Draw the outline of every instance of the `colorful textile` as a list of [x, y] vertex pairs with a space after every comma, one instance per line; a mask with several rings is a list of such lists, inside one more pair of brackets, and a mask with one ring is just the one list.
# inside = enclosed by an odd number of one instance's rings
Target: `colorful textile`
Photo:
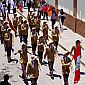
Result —
[[76, 49], [75, 53], [73, 57], [75, 61], [75, 75], [74, 80], [74, 84], [78, 83], [78, 82], [80, 79], [80, 51], [81, 47], [80, 44], [79, 44]]
[[7, 20], [11, 29], [15, 32], [16, 32], [16, 30], [12, 24], [11, 20], [9, 19], [9, 15], [7, 13]]

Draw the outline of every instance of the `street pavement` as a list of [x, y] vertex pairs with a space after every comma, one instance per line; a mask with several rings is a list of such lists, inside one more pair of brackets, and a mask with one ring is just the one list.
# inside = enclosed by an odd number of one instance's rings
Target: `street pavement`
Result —
[[[1, 81], [3, 79], [3, 75], [7, 73], [8, 74], [10, 75], [10, 79], [9, 82], [13, 85], [26, 85], [23, 80], [23, 79], [18, 76], [21, 75], [22, 71], [21, 72], [21, 67], [19, 62], [18, 61], [17, 65], [15, 61], [10, 63], [7, 62], [6, 54], [4, 50], [4, 45], [1, 45], [0, 43], [0, 61], [1, 59], [0, 64], [0, 79]], [[38, 81], [38, 85], [48, 85], [46, 84], [53, 85], [64, 85], [63, 82], [61, 63], [61, 57], [63, 57], [59, 55], [58, 58], [55, 59], [54, 68], [54, 72], [55, 76], [54, 80], [51, 79], [49, 75], [49, 72], [48, 65], [43, 65], [41, 68], [39, 77]], [[81, 42], [83, 48], [85, 49], [85, 38], [84, 38], [81, 36], [75, 33], [68, 28], [64, 26], [63, 28], [64, 28], [63, 34], [62, 32], [61, 35], [59, 42], [60, 45], [58, 47], [58, 54], [63, 54], [66, 52], [64, 49], [63, 50], [61, 46], [62, 46], [68, 50], [70, 51], [72, 46], [76, 43], [75, 42], [77, 39], [82, 40], [82, 44]], [[18, 48], [19, 50], [22, 44], [20, 43], [19, 42], [19, 37], [15, 38], [14, 36], [14, 45], [13, 43], [14, 52], [12, 52], [12, 58], [14, 58], [19, 60], [19, 54], [15, 55], [13, 54], [18, 51]], [[85, 84], [85, 66], [81, 64], [81, 77], [79, 83], [75, 85], [83, 85]], [[69, 76], [69, 85], [74, 85], [73, 83], [74, 77], [74, 62], [73, 60], [71, 70]], [[81, 60], [84, 64], [85, 62], [85, 57], [84, 59], [85, 51], [85, 50], [82, 50], [82, 56]], [[28, 30], [29, 35], [28, 36], [28, 46], [31, 46], [30, 37], [30, 30]], [[22, 14], [24, 17], [27, 17], [27, 9], [23, 9], [23, 13]], [[47, 21], [48, 24], [50, 29], [51, 29], [51, 25], [50, 18], [49, 16], [49, 21]], [[59, 26], [59, 24], [57, 21], [55, 25], [56, 26], [60, 27]], [[13, 16], [11, 13], [10, 16], [11, 21]], [[49, 35], [51, 38], [51, 32], [49, 29]], [[41, 20], [41, 26], [43, 22], [44, 21], [46, 20]], [[19, 16], [21, 15], [18, 11], [17, 14]], [[28, 54], [29, 60], [30, 58], [30, 56], [32, 55]], [[31, 52], [31, 48], [27, 49]], [[40, 35], [42, 35], [42, 33], [40, 30]], [[51, 41], [50, 37], [48, 42]], [[30, 85], [30, 81], [28, 81], [29, 85]], [[27, 18], [24, 18], [24, 19], [25, 20]], [[45, 61], [47, 61], [46, 59]]]

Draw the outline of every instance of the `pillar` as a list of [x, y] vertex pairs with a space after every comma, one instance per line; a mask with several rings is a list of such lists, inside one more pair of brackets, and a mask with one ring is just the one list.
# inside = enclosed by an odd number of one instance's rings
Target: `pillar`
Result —
[[58, 0], [55, 0], [55, 6], [57, 14], [58, 14]]
[[76, 34], [77, 27], [76, 29], [77, 25], [76, 27], [77, 23], [77, 0], [74, 0], [73, 3], [73, 15], [75, 19], [75, 26], [74, 31]]
[[74, 0], [73, 3], [73, 16], [76, 17], [77, 17], [77, 0]]

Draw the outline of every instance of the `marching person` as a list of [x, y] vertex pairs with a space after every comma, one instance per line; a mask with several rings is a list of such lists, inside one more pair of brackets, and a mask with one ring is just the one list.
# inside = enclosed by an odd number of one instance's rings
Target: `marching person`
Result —
[[69, 85], [68, 82], [69, 74], [70, 72], [71, 60], [68, 56], [69, 54], [69, 52], [68, 52], [64, 54], [62, 60], [61, 59], [62, 67], [62, 72], [64, 81], [64, 85]]
[[39, 0], [38, 5], [38, 11], [37, 15], [41, 20], [42, 9], [42, 7]]
[[28, 9], [28, 12], [30, 12], [31, 2], [31, 0], [26, 0], [27, 5]]
[[16, 13], [16, 0], [13, 0], [13, 14]]
[[2, 24], [1, 29], [1, 44], [5, 43], [4, 42], [4, 37], [6, 30]]
[[2, 6], [3, 8], [2, 2], [0, 2], [0, 17], [2, 12]]
[[61, 9], [58, 16], [59, 16], [59, 18], [60, 22], [59, 20], [61, 32], [63, 32], [63, 27], [65, 18], [65, 14], [63, 10], [64, 9]]
[[12, 44], [12, 40], [13, 36], [11, 32], [11, 29], [8, 29], [7, 33], [5, 33], [4, 37], [4, 41], [5, 51], [7, 51], [7, 55], [8, 63], [12, 62], [11, 61], [11, 56]]
[[6, 0], [2, 0], [2, 4], [5, 5], [6, 8]]
[[4, 4], [2, 10], [3, 19], [5, 22], [6, 18], [6, 8]]
[[3, 20], [0, 19], [0, 41], [1, 39], [1, 28], [3, 25]]
[[8, 22], [4, 22], [3, 27], [4, 25], [4, 30], [5, 28], [7, 32], [8, 27], [9, 29]]
[[17, 37], [17, 32], [18, 20], [17, 14], [15, 12], [14, 17], [13, 19], [12, 19], [15, 30], [16, 28], [15, 37]]
[[[70, 54], [71, 52], [72, 54], [73, 50], [75, 55], [76, 51], [80, 50], [79, 51], [80, 57], [81, 59], [81, 48], [82, 48], [80, 44], [82, 43], [80, 42], [82, 41], [78, 40], [76, 41], [76, 45], [72, 47]], [[77, 58], [73, 56], [74, 60], [75, 59]], [[77, 50], [78, 46], [80, 48]], [[78, 60], [75, 60], [75, 64], [76, 62]]]
[[32, 8], [34, 9], [35, 12], [36, 0], [31, 0], [32, 4]]
[[28, 63], [27, 74], [28, 77], [28, 74], [31, 80], [31, 85], [37, 85], [37, 81], [39, 76], [39, 68], [40, 66], [38, 58], [34, 55], [31, 57], [31, 63]]
[[32, 33], [32, 28], [35, 27], [34, 17], [33, 19], [31, 15], [31, 17], [29, 21], [30, 30]]
[[7, 31], [7, 30], [9, 27], [8, 26], [8, 22], [4, 22], [1, 28], [1, 44], [5, 43], [4, 42], [4, 36]]
[[49, 28], [47, 22], [43, 22], [42, 30], [43, 32], [43, 36], [47, 44], [48, 36], [48, 30]]
[[27, 45], [28, 32], [28, 25], [26, 20], [25, 20], [22, 25], [21, 28], [23, 40], [26, 45]]
[[40, 26], [40, 20], [36, 15], [35, 21], [34, 19], [36, 31], [38, 34], [39, 36]]
[[24, 2], [24, 6], [25, 8], [26, 0], [23, 0]]
[[59, 39], [59, 31], [57, 25], [54, 30], [53, 32], [52, 30], [52, 39], [56, 48], [56, 50], [57, 50]]
[[23, 23], [23, 17], [21, 16], [19, 16], [18, 25], [18, 30], [20, 41], [21, 43], [22, 41], [22, 33], [21, 26]]
[[54, 7], [52, 10], [51, 23], [52, 21], [52, 29], [54, 29], [54, 25], [56, 21], [57, 15]]
[[44, 49], [44, 44], [42, 40], [41, 41], [42, 36], [40, 37], [39, 38], [39, 42], [37, 48], [38, 46], [38, 55], [41, 66], [42, 64], [43, 55]]
[[26, 70], [28, 59], [28, 54], [26, 53], [28, 53], [27, 49], [26, 44], [22, 44], [22, 46], [20, 50], [19, 49], [17, 53], [15, 53], [15, 56], [18, 52], [20, 54], [20, 58], [19, 61], [21, 65], [22, 71], [22, 78], [25, 79], [26, 79]]
[[8, 12], [10, 15], [10, 10], [11, 4], [11, 0], [7, 0], [7, 3], [6, 1], [8, 8]]
[[46, 58], [47, 55], [47, 57], [49, 69], [50, 72], [49, 72], [51, 76], [52, 79], [54, 79], [53, 72], [53, 67], [56, 54], [56, 50], [55, 50], [53, 42], [51, 43], [50, 43], [48, 47], [47, 47], [45, 52], [44, 59]]
[[80, 79], [80, 66], [81, 54], [81, 49], [83, 49], [84, 50], [82, 46], [81, 47], [81, 42], [82, 41], [78, 40], [76, 41], [76, 45], [72, 47], [70, 54], [71, 53], [74, 51], [73, 59], [75, 60], [75, 71], [74, 84], [78, 83], [78, 82]]
[[38, 36], [37, 35], [36, 29], [35, 26], [32, 30], [31, 41], [32, 49], [32, 53], [35, 54], [37, 45]]
[[45, 20], [45, 16], [48, 21], [48, 7], [47, 3], [44, 3], [43, 7], [42, 5], [43, 16], [43, 20]]
[[42, 6], [45, 2], [45, 0], [40, 0], [40, 3]]

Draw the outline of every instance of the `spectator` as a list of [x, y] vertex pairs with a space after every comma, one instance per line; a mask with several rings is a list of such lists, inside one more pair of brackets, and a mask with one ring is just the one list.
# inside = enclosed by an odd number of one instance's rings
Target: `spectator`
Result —
[[65, 14], [62, 8], [59, 13], [60, 24], [61, 32], [63, 32], [63, 28], [62, 27], [64, 23], [65, 18]]
[[8, 82], [9, 78], [9, 76], [10, 75], [6, 74], [4, 76], [4, 81], [2, 81], [1, 80], [0, 85], [12, 85]]
[[52, 23], [52, 29], [54, 29], [54, 25], [56, 21], [57, 14], [56, 13], [55, 8], [53, 8], [52, 11], [51, 21]]
[[31, 0], [26, 0], [27, 5], [28, 9], [28, 13], [30, 10], [31, 4]]
[[17, 1], [13, 0], [13, 14], [16, 13], [16, 2]]
[[48, 5], [46, 3], [42, 6], [43, 13], [44, 13], [43, 18], [44, 20], [46, 16], [47, 20], [48, 20]]

